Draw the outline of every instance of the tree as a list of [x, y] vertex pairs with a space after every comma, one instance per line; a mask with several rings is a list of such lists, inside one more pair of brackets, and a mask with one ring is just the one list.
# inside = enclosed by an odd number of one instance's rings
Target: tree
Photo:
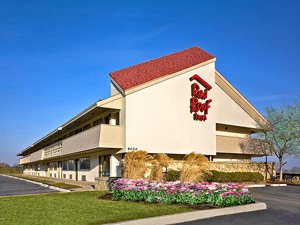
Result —
[[292, 156], [296, 157], [300, 155], [300, 102], [295, 103], [290, 105], [283, 106], [279, 108], [270, 107], [266, 108], [266, 117], [271, 124], [273, 129], [265, 131], [259, 134], [258, 133], [258, 138], [264, 141], [269, 141], [272, 153], [278, 158], [279, 162], [279, 178], [281, 182], [282, 176], [283, 166], [287, 163], [285, 160], [287, 156]]
[[2, 162], [0, 162], [0, 168], [6, 168], [10, 167], [10, 165], [6, 163]]

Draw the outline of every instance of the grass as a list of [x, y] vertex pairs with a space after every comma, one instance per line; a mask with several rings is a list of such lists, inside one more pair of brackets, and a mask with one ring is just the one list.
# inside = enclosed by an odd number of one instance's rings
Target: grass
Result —
[[81, 188], [80, 186], [69, 184], [61, 182], [57, 182], [49, 180], [48, 180], [41, 178], [28, 176], [20, 174], [10, 174], [13, 176], [26, 179], [29, 180], [38, 182], [61, 188], [68, 189]]
[[190, 211], [193, 209], [183, 206], [174, 205], [152, 204], [104, 200], [97, 199], [97, 195], [104, 194], [108, 192], [92, 191], [94, 192], [82, 192], [60, 193], [38, 195], [6, 197], [0, 197], [0, 224], [7, 225], [54, 225], [92, 225], [117, 222], [121, 221], [149, 217], [184, 212]]

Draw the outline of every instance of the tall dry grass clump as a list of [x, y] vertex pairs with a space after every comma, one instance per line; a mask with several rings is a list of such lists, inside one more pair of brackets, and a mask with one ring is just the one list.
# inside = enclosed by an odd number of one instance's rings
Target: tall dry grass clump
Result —
[[208, 159], [204, 156], [201, 154], [196, 154], [195, 152], [191, 152], [193, 153], [188, 154], [184, 157], [185, 161], [184, 161], [180, 179], [183, 182], [192, 182], [196, 183], [201, 181], [205, 173], [208, 172]]
[[150, 178], [151, 180], [155, 180], [159, 181], [163, 180], [164, 177], [163, 168], [167, 168], [166, 169], [170, 166], [173, 161], [173, 159], [167, 156], [167, 155], [163, 153], [158, 153], [160, 154], [155, 154], [153, 157], [152, 165], [151, 170]]
[[147, 151], [143, 151], [139, 150], [141, 151], [134, 151], [126, 153], [124, 161], [124, 178], [129, 179], [143, 179], [145, 174], [148, 170], [147, 164], [153, 160], [153, 157], [146, 152]]

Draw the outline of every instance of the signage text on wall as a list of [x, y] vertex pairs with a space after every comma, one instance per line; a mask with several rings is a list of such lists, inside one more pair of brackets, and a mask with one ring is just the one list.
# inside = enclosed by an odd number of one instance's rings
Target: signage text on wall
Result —
[[190, 81], [195, 81], [191, 86], [191, 96], [192, 96], [190, 100], [190, 111], [193, 115], [194, 120], [204, 121], [207, 120], [207, 116], [209, 108], [211, 107], [210, 104], [212, 101], [212, 99], [207, 99], [208, 97], [208, 91], [212, 89], [212, 86], [202, 79], [199, 75], [195, 74], [190, 79]]

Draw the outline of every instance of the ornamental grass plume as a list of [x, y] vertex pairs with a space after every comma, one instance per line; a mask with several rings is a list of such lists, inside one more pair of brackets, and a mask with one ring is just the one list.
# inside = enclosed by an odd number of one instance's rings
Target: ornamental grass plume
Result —
[[183, 182], [191, 182], [195, 183], [200, 182], [203, 178], [204, 174], [208, 172], [208, 159], [204, 156], [201, 154], [196, 154], [195, 152], [191, 152], [193, 153], [188, 154], [184, 157], [185, 161], [184, 161], [180, 179]]
[[151, 170], [150, 179], [153, 180], [162, 181], [164, 177], [163, 170], [164, 166], [166, 168], [168, 168], [174, 160], [163, 153], [158, 153], [160, 154], [155, 154], [153, 157], [152, 165]]
[[144, 176], [148, 169], [147, 164], [153, 160], [153, 157], [150, 155], [145, 151], [138, 150], [140, 151], [134, 151], [126, 153], [124, 163], [124, 178], [129, 179], [144, 179]]

